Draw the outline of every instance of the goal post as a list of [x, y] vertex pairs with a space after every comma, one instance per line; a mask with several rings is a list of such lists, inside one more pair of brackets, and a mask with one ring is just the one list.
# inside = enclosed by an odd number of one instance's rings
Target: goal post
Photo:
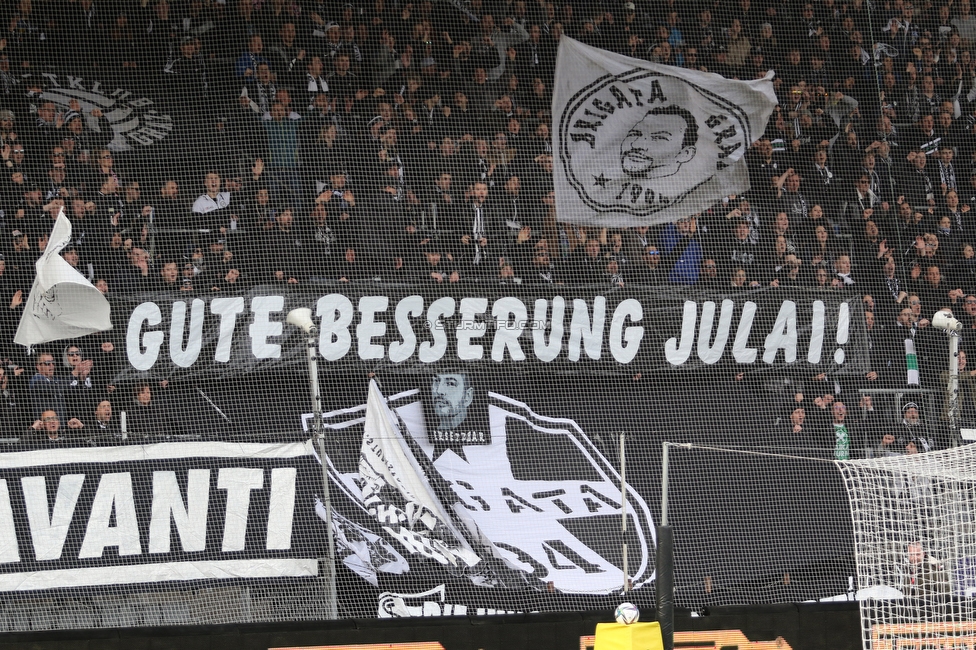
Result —
[[657, 528], [656, 573], [656, 609], [657, 619], [660, 625], [664, 650], [673, 650], [674, 644], [674, 570], [673, 537], [668, 521], [668, 481], [669, 459], [669, 443], [664, 443], [662, 451], [662, 460], [661, 517], [660, 524]]
[[864, 460], [838, 462], [850, 499], [858, 574], [858, 587], [864, 647], [873, 649], [905, 647], [905, 642], [940, 645], [946, 639], [971, 642], [976, 633], [973, 622], [976, 617], [973, 598], [976, 593], [976, 449], [971, 445], [937, 452]]
[[[728, 448], [666, 442], [662, 459], [662, 522], [673, 535], [673, 586], [658, 584], [659, 617], [663, 612], [662, 590], [667, 588], [677, 606], [700, 610], [710, 606], [847, 600], [859, 602], [863, 648], [870, 650], [973, 644], [976, 631], [976, 445], [929, 453], [843, 461], [817, 456], [814, 449], [806, 456], [783, 449]], [[668, 553], [658, 553], [658, 579], [667, 578]]]

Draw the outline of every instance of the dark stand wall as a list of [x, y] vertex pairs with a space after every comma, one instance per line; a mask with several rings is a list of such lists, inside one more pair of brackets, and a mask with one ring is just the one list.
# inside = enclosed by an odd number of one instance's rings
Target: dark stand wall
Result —
[[[593, 634], [596, 623], [610, 620], [609, 612], [590, 612], [581, 614], [545, 614], [502, 617], [376, 620], [345, 620], [337, 622], [126, 629], [86, 631], [19, 633], [0, 635], [0, 648], [7, 650], [265, 650], [272, 647], [350, 643], [387, 643], [417, 641], [440, 641], [447, 650], [577, 650], [580, 636]], [[770, 641], [781, 635], [794, 650], [853, 650], [860, 647], [859, 617], [856, 603], [712, 608], [697, 618], [684, 611], [676, 613], [675, 630], [741, 629], [751, 641]]]

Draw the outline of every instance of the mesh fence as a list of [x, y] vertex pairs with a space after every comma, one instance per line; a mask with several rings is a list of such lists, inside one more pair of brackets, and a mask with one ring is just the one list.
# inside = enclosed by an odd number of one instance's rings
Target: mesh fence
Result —
[[[659, 519], [661, 442], [671, 441], [787, 454], [789, 463], [705, 452], [676, 474], [688, 501], [676, 513], [679, 605], [777, 601], [846, 595], [851, 535], [836, 512], [844, 493], [815, 460], [901, 455], [950, 447], [976, 416], [976, 372], [966, 365], [976, 312], [970, 207], [976, 207], [973, 124], [976, 21], [966, 4], [849, 1], [621, 2], [470, 1], [341, 3], [312, 0], [15, 0], [0, 10], [0, 630], [320, 619], [332, 615], [328, 567], [334, 559], [339, 617], [433, 616], [601, 608], [626, 598], [648, 608], [653, 601], [655, 522]], [[113, 329], [24, 348], [13, 341], [22, 319], [56, 329], [101, 313], [104, 295]], [[947, 418], [948, 345], [931, 318], [944, 306], [962, 321], [958, 419]], [[304, 333], [286, 319], [295, 308], [310, 309], [323, 412], [325, 463], [316, 442]], [[55, 283], [31, 293], [37, 274], [52, 260], [78, 271], [100, 294]], [[621, 491], [619, 436], [626, 438], [629, 488]], [[706, 549], [703, 512], [718, 535]], [[71, 235], [51, 230], [62, 209]], [[743, 522], [766, 523], [766, 536], [752, 535]]]
[[[799, 602], [815, 600], [854, 600], [858, 584], [851, 510], [840, 472], [832, 461], [798, 454], [811, 450], [793, 449], [758, 448], [722, 448], [669, 445], [668, 472], [668, 522], [675, 536], [675, 601], [678, 606], [700, 609], [705, 606], [718, 606]], [[879, 520], [888, 514], [880, 511]]]

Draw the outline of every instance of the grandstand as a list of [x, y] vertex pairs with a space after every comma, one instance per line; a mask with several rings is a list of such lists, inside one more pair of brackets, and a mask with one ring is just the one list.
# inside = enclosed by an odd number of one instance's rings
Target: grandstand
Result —
[[[11, 0], [0, 7], [0, 579], [0, 631], [321, 619], [331, 612], [322, 564], [335, 555], [339, 618], [474, 615], [604, 608], [626, 587], [633, 602], [652, 608], [662, 441], [781, 453], [794, 459], [770, 469], [714, 453], [671, 478], [688, 500], [676, 506], [676, 604], [681, 607], [820, 599], [846, 593], [854, 570], [853, 532], [841, 478], [817, 474], [826, 460], [893, 457], [953, 448], [976, 423], [976, 21], [967, 0], [750, 0], [680, 1], [414, 0]], [[766, 125], [743, 109], [736, 130], [674, 110], [662, 119], [686, 119], [674, 164], [641, 199], [651, 154], [666, 146], [639, 117], [613, 160], [560, 150], [568, 142], [594, 147], [594, 136], [560, 124], [557, 55], [562, 40], [665, 66], [664, 76], [708, 72], [769, 89]], [[26, 348], [14, 343], [52, 227], [62, 210], [72, 227], [58, 254], [109, 300], [112, 329]], [[669, 188], [707, 145], [732, 156], [749, 182], [682, 213]], [[311, 308], [316, 327], [326, 460], [308, 438], [317, 430], [308, 390], [305, 338], [285, 317], [295, 308]], [[808, 494], [776, 494], [756, 506], [776, 539], [756, 540], [734, 497], [801, 476], [820, 476]], [[947, 308], [961, 323], [957, 399], [950, 399], [950, 345], [932, 318]], [[568, 161], [593, 189], [570, 210], [560, 180]], [[710, 508], [729, 530], [707, 548], [690, 541]], [[651, 205], [625, 225], [605, 217], [597, 202]], [[614, 106], [595, 95], [579, 112], [609, 122]], [[614, 165], [631, 178], [614, 197], [603, 172]], [[627, 443], [629, 491], [620, 490], [620, 434]], [[617, 99], [619, 109], [656, 101], [650, 91]], [[701, 93], [718, 112], [731, 95]]]

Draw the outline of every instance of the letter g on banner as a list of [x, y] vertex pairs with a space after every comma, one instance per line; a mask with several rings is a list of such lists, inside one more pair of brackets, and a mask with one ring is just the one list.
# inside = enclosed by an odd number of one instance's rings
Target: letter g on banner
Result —
[[130, 315], [126, 339], [126, 348], [129, 362], [134, 369], [143, 371], [151, 369], [156, 362], [165, 337], [163, 331], [149, 331], [142, 335], [143, 326], [159, 326], [162, 322], [162, 314], [158, 305], [153, 302], [146, 302], [137, 306]]

